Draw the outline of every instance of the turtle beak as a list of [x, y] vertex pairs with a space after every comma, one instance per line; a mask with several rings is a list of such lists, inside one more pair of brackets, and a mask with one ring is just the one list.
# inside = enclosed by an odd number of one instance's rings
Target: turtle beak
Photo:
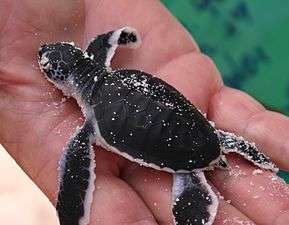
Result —
[[40, 59], [41, 59], [41, 58], [43, 54], [46, 50], [47, 49], [47, 45], [45, 44], [43, 45], [41, 45], [38, 51], [38, 55]]
[[46, 71], [48, 70], [52, 67], [51, 66], [49, 62], [49, 58], [47, 57], [47, 53], [49, 49], [49, 46], [44, 44], [45, 45], [43, 45], [39, 48], [38, 55], [38, 60], [40, 67], [43, 72], [43, 70]]

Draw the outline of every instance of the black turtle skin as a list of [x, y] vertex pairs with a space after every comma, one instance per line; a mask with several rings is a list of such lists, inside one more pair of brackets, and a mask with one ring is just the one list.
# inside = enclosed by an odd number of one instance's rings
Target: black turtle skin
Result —
[[220, 149], [219, 140], [215, 130], [203, 115], [179, 92], [175, 88], [163, 81], [144, 72], [137, 70], [123, 70], [109, 71], [100, 67], [87, 60], [81, 69], [78, 67], [74, 73], [74, 79], [82, 96], [82, 100], [88, 107], [92, 107], [101, 135], [109, 145], [115, 148], [122, 153], [126, 153], [134, 159], [142, 161], [148, 164], [153, 164], [160, 168], [168, 168], [174, 171], [190, 171], [200, 168], [205, 168], [220, 156]]
[[178, 200], [174, 199], [174, 206], [172, 210], [175, 218], [179, 225], [185, 225], [206, 224], [210, 221], [210, 211], [208, 211], [208, 206], [212, 205], [213, 203], [212, 193], [210, 193], [206, 184], [202, 183], [198, 174], [192, 172], [189, 176], [186, 172], [186, 174], [178, 174], [179, 178], [183, 180], [184, 184], [186, 184], [181, 194], [177, 196]]

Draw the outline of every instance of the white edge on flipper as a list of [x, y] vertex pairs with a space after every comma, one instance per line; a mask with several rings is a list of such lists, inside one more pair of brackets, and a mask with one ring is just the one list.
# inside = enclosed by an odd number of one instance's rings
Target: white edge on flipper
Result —
[[[90, 218], [91, 205], [93, 201], [93, 193], [95, 189], [95, 184], [94, 184], [96, 176], [95, 173], [95, 155], [94, 150], [92, 145], [95, 140], [94, 136], [90, 137], [90, 145], [91, 143], [90, 149], [91, 147], [90, 156], [90, 167], [89, 165], [90, 178], [88, 188], [87, 187], [85, 198], [83, 203], [84, 211], [84, 215], [79, 220], [79, 225], [85, 225], [89, 224]], [[74, 135], [70, 137], [69, 141], [66, 144], [64, 148], [63, 153], [60, 160], [59, 159], [58, 176], [58, 184], [60, 184], [64, 171], [64, 167], [66, 160], [66, 151], [67, 153], [66, 147], [71, 140], [73, 140], [78, 133], [82, 128], [83, 126], [80, 127], [78, 126], [75, 131]]]
[[203, 225], [212, 225], [215, 219], [217, 213], [219, 202], [218, 198], [214, 191], [213, 191], [211, 187], [208, 183], [206, 178], [204, 174], [205, 173], [201, 171], [197, 171], [199, 172], [196, 172], [201, 181], [201, 183], [207, 187], [207, 189], [209, 192], [212, 199], [212, 205], [210, 205], [208, 211], [209, 211], [211, 216], [208, 222]]
[[68, 144], [73, 140], [79, 131], [82, 127], [77, 126], [77, 127], [74, 133], [69, 139], [65, 145], [65, 147], [63, 149], [61, 157], [59, 161], [58, 162], [58, 166], [57, 171], [58, 169], [58, 184], [60, 187], [61, 180], [63, 176], [64, 172], [65, 163], [66, 161], [67, 149]]
[[84, 215], [79, 221], [79, 225], [85, 225], [89, 224], [90, 218], [91, 207], [93, 200], [93, 193], [95, 189], [95, 184], [94, 184], [96, 176], [95, 173], [95, 154], [92, 146], [91, 145], [92, 151], [91, 149], [90, 160], [91, 158], [89, 170], [90, 174], [90, 177], [88, 189], [86, 191], [86, 195], [84, 201]]
[[[212, 225], [215, 219], [217, 213], [219, 202], [218, 198], [214, 191], [213, 191], [211, 187], [208, 183], [205, 176], [203, 171], [199, 170], [195, 170], [194, 173], [199, 177], [200, 181], [200, 183], [206, 186], [209, 192], [212, 199], [212, 205], [209, 206], [208, 211], [209, 211], [211, 216], [208, 222], [203, 224], [206, 225]], [[176, 172], [173, 177], [173, 182], [172, 197], [172, 201], [171, 206], [173, 207], [175, 201], [176, 201], [178, 195], [179, 197], [181, 193], [182, 193], [184, 189], [184, 185], [183, 180], [177, 178], [179, 177], [175, 176], [178, 174]], [[176, 221], [173, 222], [176, 224]]]
[[61, 157], [59, 161], [58, 162], [58, 169], [57, 167], [58, 173], [58, 184], [60, 184], [61, 180], [62, 176], [63, 178], [65, 164], [66, 160], [67, 151], [67, 147], [69, 144], [76, 136], [82, 128], [84, 126], [77, 126], [74, 133], [69, 139], [66, 143], [63, 149]]
[[123, 47], [135, 48], [134, 49], [138, 48], [141, 44], [141, 38], [137, 30], [131, 27], [127, 26], [122, 28], [121, 28], [113, 32], [112, 36], [109, 39], [109, 43], [112, 47], [109, 50], [107, 54], [107, 57], [105, 62], [105, 66], [108, 68], [110, 68], [110, 64], [113, 56], [114, 56], [116, 48], [118, 47], [122, 47], [122, 45], [118, 45], [118, 40], [122, 31], [125, 31], [129, 33], [133, 33], [136, 35], [137, 39], [136, 43], [133, 43], [127, 44]]

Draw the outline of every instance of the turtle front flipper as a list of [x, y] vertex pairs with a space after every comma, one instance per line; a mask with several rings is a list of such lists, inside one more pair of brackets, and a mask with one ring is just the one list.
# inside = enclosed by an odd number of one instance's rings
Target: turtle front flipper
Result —
[[209, 225], [213, 224], [217, 212], [218, 204], [218, 199], [216, 195], [212, 190], [210, 186], [207, 182], [203, 172], [199, 170], [198, 172], [186, 173], [176, 173], [174, 176], [173, 191], [173, 207], [172, 209], [175, 220], [175, 225]]
[[60, 225], [84, 225], [88, 224], [89, 220], [90, 209], [94, 187], [94, 182], [95, 178], [94, 171], [95, 165], [93, 147], [92, 149], [93, 133], [93, 126], [87, 121], [82, 127], [77, 129], [76, 133], [72, 136], [65, 149], [64, 155], [60, 161], [59, 174], [59, 190], [57, 204], [56, 208], [59, 216]]
[[278, 172], [278, 167], [271, 161], [269, 157], [259, 151], [254, 143], [251, 143], [247, 141], [242, 137], [236, 135], [232, 133], [226, 132], [221, 130], [217, 130], [219, 139], [223, 153], [228, 153], [233, 152], [243, 156], [245, 158], [257, 166], [261, 168], [270, 170], [274, 172]]
[[134, 28], [128, 27], [123, 27], [123, 28], [103, 34], [99, 35], [91, 41], [86, 50], [87, 54], [92, 57], [94, 61], [101, 66], [110, 67], [111, 60], [114, 55], [116, 48], [121, 45], [121, 46], [132, 47], [134, 48], [139, 46], [141, 42], [141, 39], [138, 33]]

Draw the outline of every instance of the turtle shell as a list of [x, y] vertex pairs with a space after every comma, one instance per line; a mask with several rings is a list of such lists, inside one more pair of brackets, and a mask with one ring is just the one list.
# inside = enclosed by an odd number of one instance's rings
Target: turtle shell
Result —
[[94, 89], [90, 87], [86, 92], [89, 97], [89, 103], [92, 105], [100, 135], [106, 142], [110, 146], [134, 160], [154, 165], [161, 169], [168, 168], [174, 171], [191, 171], [195, 169], [208, 167], [211, 162], [220, 156], [220, 147], [218, 138], [215, 130], [204, 116], [179, 92], [176, 89], [165, 82], [149, 74], [136, 70], [119, 70], [109, 73], [103, 74], [97, 80], [97, 84]]

